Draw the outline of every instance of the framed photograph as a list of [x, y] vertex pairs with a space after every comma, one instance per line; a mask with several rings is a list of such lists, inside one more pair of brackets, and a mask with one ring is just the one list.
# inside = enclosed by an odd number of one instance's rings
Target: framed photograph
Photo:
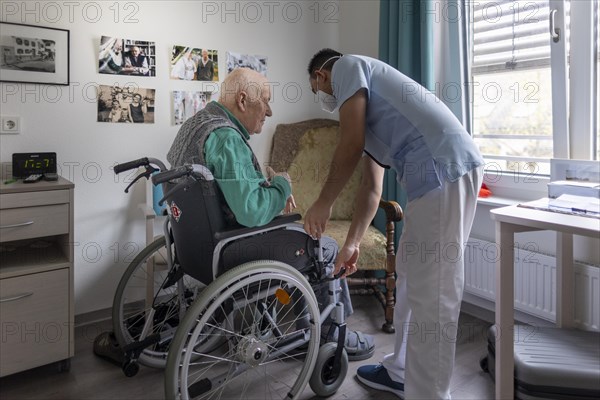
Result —
[[173, 125], [180, 125], [204, 108], [209, 101], [210, 103], [212, 92], [187, 91], [173, 91]]
[[0, 81], [9, 82], [36, 83], [54, 85], [70, 85], [70, 31], [68, 30], [12, 23], [0, 22]]
[[195, 48], [183, 46], [173, 46], [171, 58], [171, 79], [184, 80], [211, 81], [218, 81], [218, 51], [202, 48]]
[[249, 68], [260, 73], [266, 77], [267, 75], [267, 57], [260, 55], [253, 55], [237, 53], [228, 51], [226, 54], [227, 70], [228, 74], [236, 68], [243, 67]]
[[132, 85], [127, 85], [122, 87], [116, 84], [112, 86], [104, 85], [99, 85], [98, 89], [97, 110], [97, 122], [122, 123], [154, 123], [155, 99], [155, 89], [142, 88]]
[[156, 76], [156, 49], [155, 42], [117, 37], [101, 36], [98, 58], [99, 62], [99, 74], [105, 74], [122, 75], [152, 77]]

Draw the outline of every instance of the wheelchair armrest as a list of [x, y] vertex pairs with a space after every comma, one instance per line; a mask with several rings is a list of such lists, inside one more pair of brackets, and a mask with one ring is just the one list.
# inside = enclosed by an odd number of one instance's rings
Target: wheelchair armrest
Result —
[[297, 221], [301, 219], [301, 214], [296, 213], [292, 214], [280, 215], [276, 217], [269, 223], [265, 225], [254, 227], [245, 227], [239, 226], [215, 233], [214, 236], [217, 242], [228, 239], [232, 237], [239, 236], [244, 236], [251, 233], [264, 231], [271, 230], [289, 223]]

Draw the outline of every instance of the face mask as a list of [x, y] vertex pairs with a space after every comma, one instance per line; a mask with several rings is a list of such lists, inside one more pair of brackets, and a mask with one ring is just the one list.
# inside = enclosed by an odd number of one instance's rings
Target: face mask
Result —
[[318, 89], [318, 75], [317, 78], [317, 91], [322, 109], [327, 112], [332, 113], [334, 112], [337, 106], [337, 101], [335, 97]]
[[[319, 96], [319, 100], [322, 108], [325, 112], [333, 113], [337, 107], [337, 101], [335, 97], [318, 89], [318, 75], [317, 77], [316, 85], [317, 87], [317, 92]], [[331, 60], [337, 58], [341, 58], [340, 56], [336, 56], [330, 58], [324, 62], [318, 72], [320, 72], [325, 65]]]

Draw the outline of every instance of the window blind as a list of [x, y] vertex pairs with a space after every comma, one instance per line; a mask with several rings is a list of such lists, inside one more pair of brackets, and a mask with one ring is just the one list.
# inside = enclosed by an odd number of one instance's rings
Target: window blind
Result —
[[[539, 68], [550, 65], [550, 48], [549, 17], [550, 11], [549, 0], [475, 0], [473, 4], [473, 59], [472, 70], [473, 74], [505, 71], [509, 70]], [[567, 3], [567, 27], [569, 22], [568, 13], [569, 7]]]

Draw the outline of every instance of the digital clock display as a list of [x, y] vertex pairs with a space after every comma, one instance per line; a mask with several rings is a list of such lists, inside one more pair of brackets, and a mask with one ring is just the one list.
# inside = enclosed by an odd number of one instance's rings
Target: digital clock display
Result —
[[44, 153], [14, 153], [12, 162], [13, 170], [13, 176], [16, 178], [23, 178], [33, 174], [57, 173], [56, 153], [52, 152], [46, 152]]

